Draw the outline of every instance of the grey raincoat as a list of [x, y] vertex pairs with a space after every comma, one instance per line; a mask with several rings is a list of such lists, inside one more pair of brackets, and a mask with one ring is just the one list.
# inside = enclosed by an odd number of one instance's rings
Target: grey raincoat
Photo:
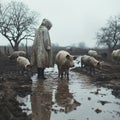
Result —
[[32, 48], [31, 63], [32, 65], [36, 65], [39, 68], [53, 67], [52, 53], [51, 40], [50, 42], [49, 30], [52, 26], [51, 22], [49, 20], [45, 19], [43, 19], [42, 23], [36, 32], [34, 42]]

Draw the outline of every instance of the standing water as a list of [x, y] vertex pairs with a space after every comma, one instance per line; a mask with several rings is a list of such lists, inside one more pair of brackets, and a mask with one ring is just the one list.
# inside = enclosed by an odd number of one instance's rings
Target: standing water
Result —
[[33, 120], [114, 120], [120, 120], [120, 99], [117, 98], [111, 94], [112, 89], [108, 89], [103, 87], [99, 87], [94, 85], [90, 78], [82, 74], [70, 71], [70, 79], [68, 82], [66, 79], [60, 80], [58, 80], [57, 75], [58, 73], [56, 65], [54, 68], [52, 68], [46, 69], [45, 74], [47, 78], [46, 80], [37, 80], [37, 74], [32, 77], [33, 84], [32, 82], [32, 93], [24, 98], [22, 98], [18, 96], [17, 99], [20, 103], [22, 101], [27, 106], [22, 106], [23, 110], [27, 110], [27, 114], [29, 115], [31, 114]]

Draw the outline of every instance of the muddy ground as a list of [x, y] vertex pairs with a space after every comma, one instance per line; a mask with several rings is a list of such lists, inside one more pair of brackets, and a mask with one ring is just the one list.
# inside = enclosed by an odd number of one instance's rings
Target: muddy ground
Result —
[[[30, 94], [31, 92], [31, 87], [32, 83], [31, 76], [36, 72], [34, 67], [32, 70], [29, 74], [30, 75], [26, 74], [20, 75], [17, 70], [16, 63], [15, 61], [10, 61], [7, 57], [3, 56], [5, 57], [0, 57], [0, 120], [32, 120], [32, 116], [27, 116], [27, 114], [23, 112], [22, 113], [21, 104], [16, 101], [16, 95], [22, 96], [22, 97], [27, 95], [25, 94]], [[102, 70], [96, 70], [96, 74], [93, 75], [86, 71], [87, 70], [82, 69], [79, 67], [72, 69], [73, 71], [78, 72], [82, 74], [85, 74], [91, 77], [91, 82], [98, 86], [102, 86], [113, 89], [112, 94], [118, 98], [120, 98], [120, 65], [117, 65], [111, 62], [106, 61], [104, 65]]]
[[112, 93], [115, 97], [120, 98], [120, 65], [115, 63], [115, 62], [109, 60], [105, 60], [107, 61], [104, 61], [102, 68], [103, 69], [95, 69], [95, 73], [91, 73], [88, 71], [86, 71], [86, 69], [80, 67], [76, 67], [76, 68], [72, 70], [75, 72], [77, 72], [90, 76], [91, 80], [91, 83], [92, 81], [95, 85], [100, 86], [101, 86], [113, 89]]

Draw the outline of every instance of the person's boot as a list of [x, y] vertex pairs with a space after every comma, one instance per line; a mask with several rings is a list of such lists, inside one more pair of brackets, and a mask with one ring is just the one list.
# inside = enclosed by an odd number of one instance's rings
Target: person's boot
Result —
[[47, 79], [44, 74], [44, 68], [42, 68], [42, 77], [43, 79]]
[[37, 68], [38, 78], [42, 78], [42, 68]]

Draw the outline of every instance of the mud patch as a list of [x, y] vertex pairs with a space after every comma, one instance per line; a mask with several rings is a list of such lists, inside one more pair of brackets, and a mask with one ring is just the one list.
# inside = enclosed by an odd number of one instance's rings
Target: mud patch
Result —
[[[119, 112], [116, 106], [120, 105], [119, 101], [115, 101], [115, 103], [111, 102], [112, 100], [113, 102], [113, 95], [110, 101], [108, 101], [107, 95], [106, 91], [102, 91], [102, 86], [108, 88], [111, 90], [109, 94], [113, 94], [116, 98], [120, 98], [120, 77], [119, 72], [120, 74], [120, 68], [117, 66], [104, 66], [103, 71], [101, 70], [96, 70], [96, 74], [95, 75], [91, 75], [87, 72], [79, 67], [74, 68], [72, 71], [75, 71], [75, 73], [70, 72], [70, 81], [67, 82], [69, 83], [65, 83], [65, 79], [63, 82], [56, 79], [57, 75], [56, 71], [52, 73], [48, 72], [46, 72], [48, 75], [48, 79], [39, 84], [35, 84], [35, 86], [31, 87], [32, 83], [31, 76], [35, 73], [34, 69], [28, 76], [26, 73], [22, 75], [18, 74], [16, 67], [15, 61], [10, 62], [7, 58], [7, 57], [3, 58], [0, 58], [0, 120], [31, 120], [33, 114], [43, 116], [50, 117], [51, 114], [51, 120], [56, 118], [56, 120], [62, 117], [63, 120], [65, 116], [65, 118], [68, 119], [75, 119], [75, 117], [80, 118], [91, 119], [99, 118], [97, 119], [101, 120], [102, 116], [101, 114], [105, 114], [103, 115], [106, 116], [105, 111], [108, 115], [111, 112], [113, 116], [113, 118], [117, 119], [120, 113]], [[24, 103], [20, 103], [16, 100], [17, 96], [18, 95], [22, 98], [26, 96], [30, 95], [31, 97], [34, 113], [28, 115], [24, 111], [20, 106], [24, 106], [25, 104]], [[52, 90], [57, 92], [54, 93], [55, 101], [52, 101], [52, 94], [53, 96]], [[109, 111], [109, 106], [113, 106], [116, 111], [114, 109], [114, 111]], [[37, 111], [38, 106], [37, 102], [39, 103], [39, 107], [41, 107], [43, 111]], [[102, 109], [101, 106], [104, 107], [108, 106], [107, 110]], [[88, 78], [85, 76], [89, 76], [89, 81], [85, 80]], [[76, 73], [80, 73], [80, 76], [77, 76]], [[86, 86], [82, 86], [84, 82]], [[43, 115], [39, 113], [44, 113], [42, 112], [46, 113]], [[84, 80], [80, 80], [81, 77]], [[36, 102], [37, 98], [39, 100]], [[64, 116], [61, 116], [61, 112], [62, 114]], [[89, 111], [89, 115], [88, 117], [88, 113]], [[118, 115], [117, 117], [114, 115]]]
[[75, 72], [76, 72], [89, 76], [91, 80], [91, 82], [97, 86], [101, 86], [106, 87], [112, 89], [113, 89], [112, 93], [115, 97], [120, 98], [120, 65], [118, 65], [111, 63], [105, 63], [102, 68], [100, 71], [100, 69], [96, 69], [96, 70], [95, 74], [92, 74], [84, 68], [78, 67], [77, 67], [71, 70]]

